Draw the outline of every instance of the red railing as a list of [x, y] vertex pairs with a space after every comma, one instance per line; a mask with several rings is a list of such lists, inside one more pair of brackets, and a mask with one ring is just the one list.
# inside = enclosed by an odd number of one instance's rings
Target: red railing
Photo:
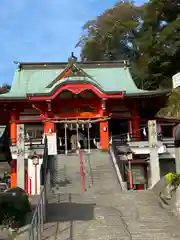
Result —
[[85, 173], [83, 163], [83, 155], [82, 151], [79, 151], [79, 155], [80, 165], [81, 181], [82, 190], [84, 193], [85, 189]]

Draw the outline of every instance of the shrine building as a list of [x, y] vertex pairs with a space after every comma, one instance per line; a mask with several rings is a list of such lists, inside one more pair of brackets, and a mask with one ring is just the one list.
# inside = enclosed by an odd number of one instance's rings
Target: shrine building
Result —
[[29, 137], [36, 138], [41, 138], [43, 133], [58, 132], [59, 137], [65, 138], [65, 134], [64, 129], [67, 123], [72, 125], [68, 127], [68, 131], [66, 135], [68, 141], [72, 131], [75, 127], [74, 123], [79, 122], [79, 128], [84, 128], [87, 123], [91, 123], [90, 138], [98, 140], [101, 148], [106, 150], [109, 146], [109, 137], [115, 135], [120, 136], [128, 132], [134, 138], [141, 140], [141, 133], [140, 129], [143, 121], [147, 121], [148, 117], [152, 118], [158, 110], [163, 101], [164, 91], [146, 91], [137, 88], [131, 76], [127, 62], [91, 62], [79, 63], [73, 55], [67, 63], [16, 63], [18, 65], [10, 91], [0, 95], [0, 109], [3, 116], [2, 121], [2, 125], [9, 117], [10, 125], [10, 136], [12, 144], [16, 144], [17, 136], [17, 124], [24, 123]]
[[[76, 58], [72, 55], [67, 62], [55, 63], [51, 62], [37, 63], [30, 63], [16, 62], [17, 67], [10, 91], [0, 95], [0, 125], [9, 125], [9, 130], [11, 146], [17, 147], [18, 137], [17, 133], [18, 125], [23, 124], [25, 132], [25, 141], [33, 143], [38, 141], [42, 142], [45, 135], [51, 135], [55, 134], [56, 140], [57, 154], [66, 154], [78, 147], [86, 149], [96, 148], [105, 150], [109, 148], [109, 143], [112, 138], [129, 138], [134, 142], [139, 142], [147, 139], [147, 124], [148, 120], [156, 119], [156, 114], [165, 103], [167, 90], [145, 91], [147, 90], [138, 89], [132, 78], [128, 62], [124, 61], [114, 62], [78, 62]], [[159, 130], [168, 138], [173, 137], [173, 129], [174, 123], [168, 123], [163, 119], [157, 119]], [[140, 146], [139, 151], [135, 145], [137, 155], [142, 154], [148, 154], [145, 149], [145, 153]], [[17, 153], [11, 151], [13, 160], [17, 158]], [[72, 143], [73, 139], [72, 135], [76, 136], [73, 148]], [[77, 146], [76, 140], [79, 138], [80, 146]]]

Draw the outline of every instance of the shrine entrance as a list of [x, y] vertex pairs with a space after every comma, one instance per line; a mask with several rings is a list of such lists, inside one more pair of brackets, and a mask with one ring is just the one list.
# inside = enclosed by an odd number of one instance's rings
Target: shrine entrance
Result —
[[94, 122], [90, 120], [82, 120], [76, 119], [78, 120], [68, 120], [60, 121], [56, 123], [57, 143], [57, 145], [58, 153], [61, 154], [78, 153], [80, 149], [86, 152], [90, 153], [91, 149], [95, 149], [99, 148], [99, 124], [98, 122]]

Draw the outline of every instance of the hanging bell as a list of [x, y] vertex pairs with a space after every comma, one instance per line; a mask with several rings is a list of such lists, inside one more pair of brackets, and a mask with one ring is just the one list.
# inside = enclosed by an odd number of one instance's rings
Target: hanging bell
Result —
[[72, 132], [73, 128], [72, 122], [69, 127], [69, 128]]
[[79, 141], [77, 141], [78, 150], [79, 149], [81, 149], [81, 145]]
[[95, 138], [93, 138], [93, 143], [97, 148], [97, 143]]
[[89, 128], [92, 128], [92, 124], [90, 122], [89, 124]]
[[131, 134], [127, 133], [127, 141], [130, 142], [130, 135]]
[[26, 133], [26, 139], [29, 140], [30, 138], [28, 133]]
[[59, 138], [59, 142], [60, 148], [62, 146], [62, 142], [61, 137]]
[[143, 128], [143, 134], [146, 138], [147, 135], [146, 130], [146, 128]]
[[84, 132], [84, 124], [82, 124], [82, 129]]

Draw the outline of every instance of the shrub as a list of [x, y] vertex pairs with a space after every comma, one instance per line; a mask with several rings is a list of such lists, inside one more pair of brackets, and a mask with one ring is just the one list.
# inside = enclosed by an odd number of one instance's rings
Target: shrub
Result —
[[166, 174], [165, 178], [166, 182], [166, 184], [170, 184], [175, 188], [177, 188], [180, 184], [180, 174], [174, 173], [173, 173], [169, 172], [171, 173]]
[[9, 228], [10, 227], [16, 226], [23, 223], [24, 220], [26, 215], [30, 210], [30, 205], [28, 197], [24, 190], [20, 189], [22, 188], [16, 187], [18, 188], [12, 188], [5, 192], [0, 195], [0, 224], [4, 225]]

